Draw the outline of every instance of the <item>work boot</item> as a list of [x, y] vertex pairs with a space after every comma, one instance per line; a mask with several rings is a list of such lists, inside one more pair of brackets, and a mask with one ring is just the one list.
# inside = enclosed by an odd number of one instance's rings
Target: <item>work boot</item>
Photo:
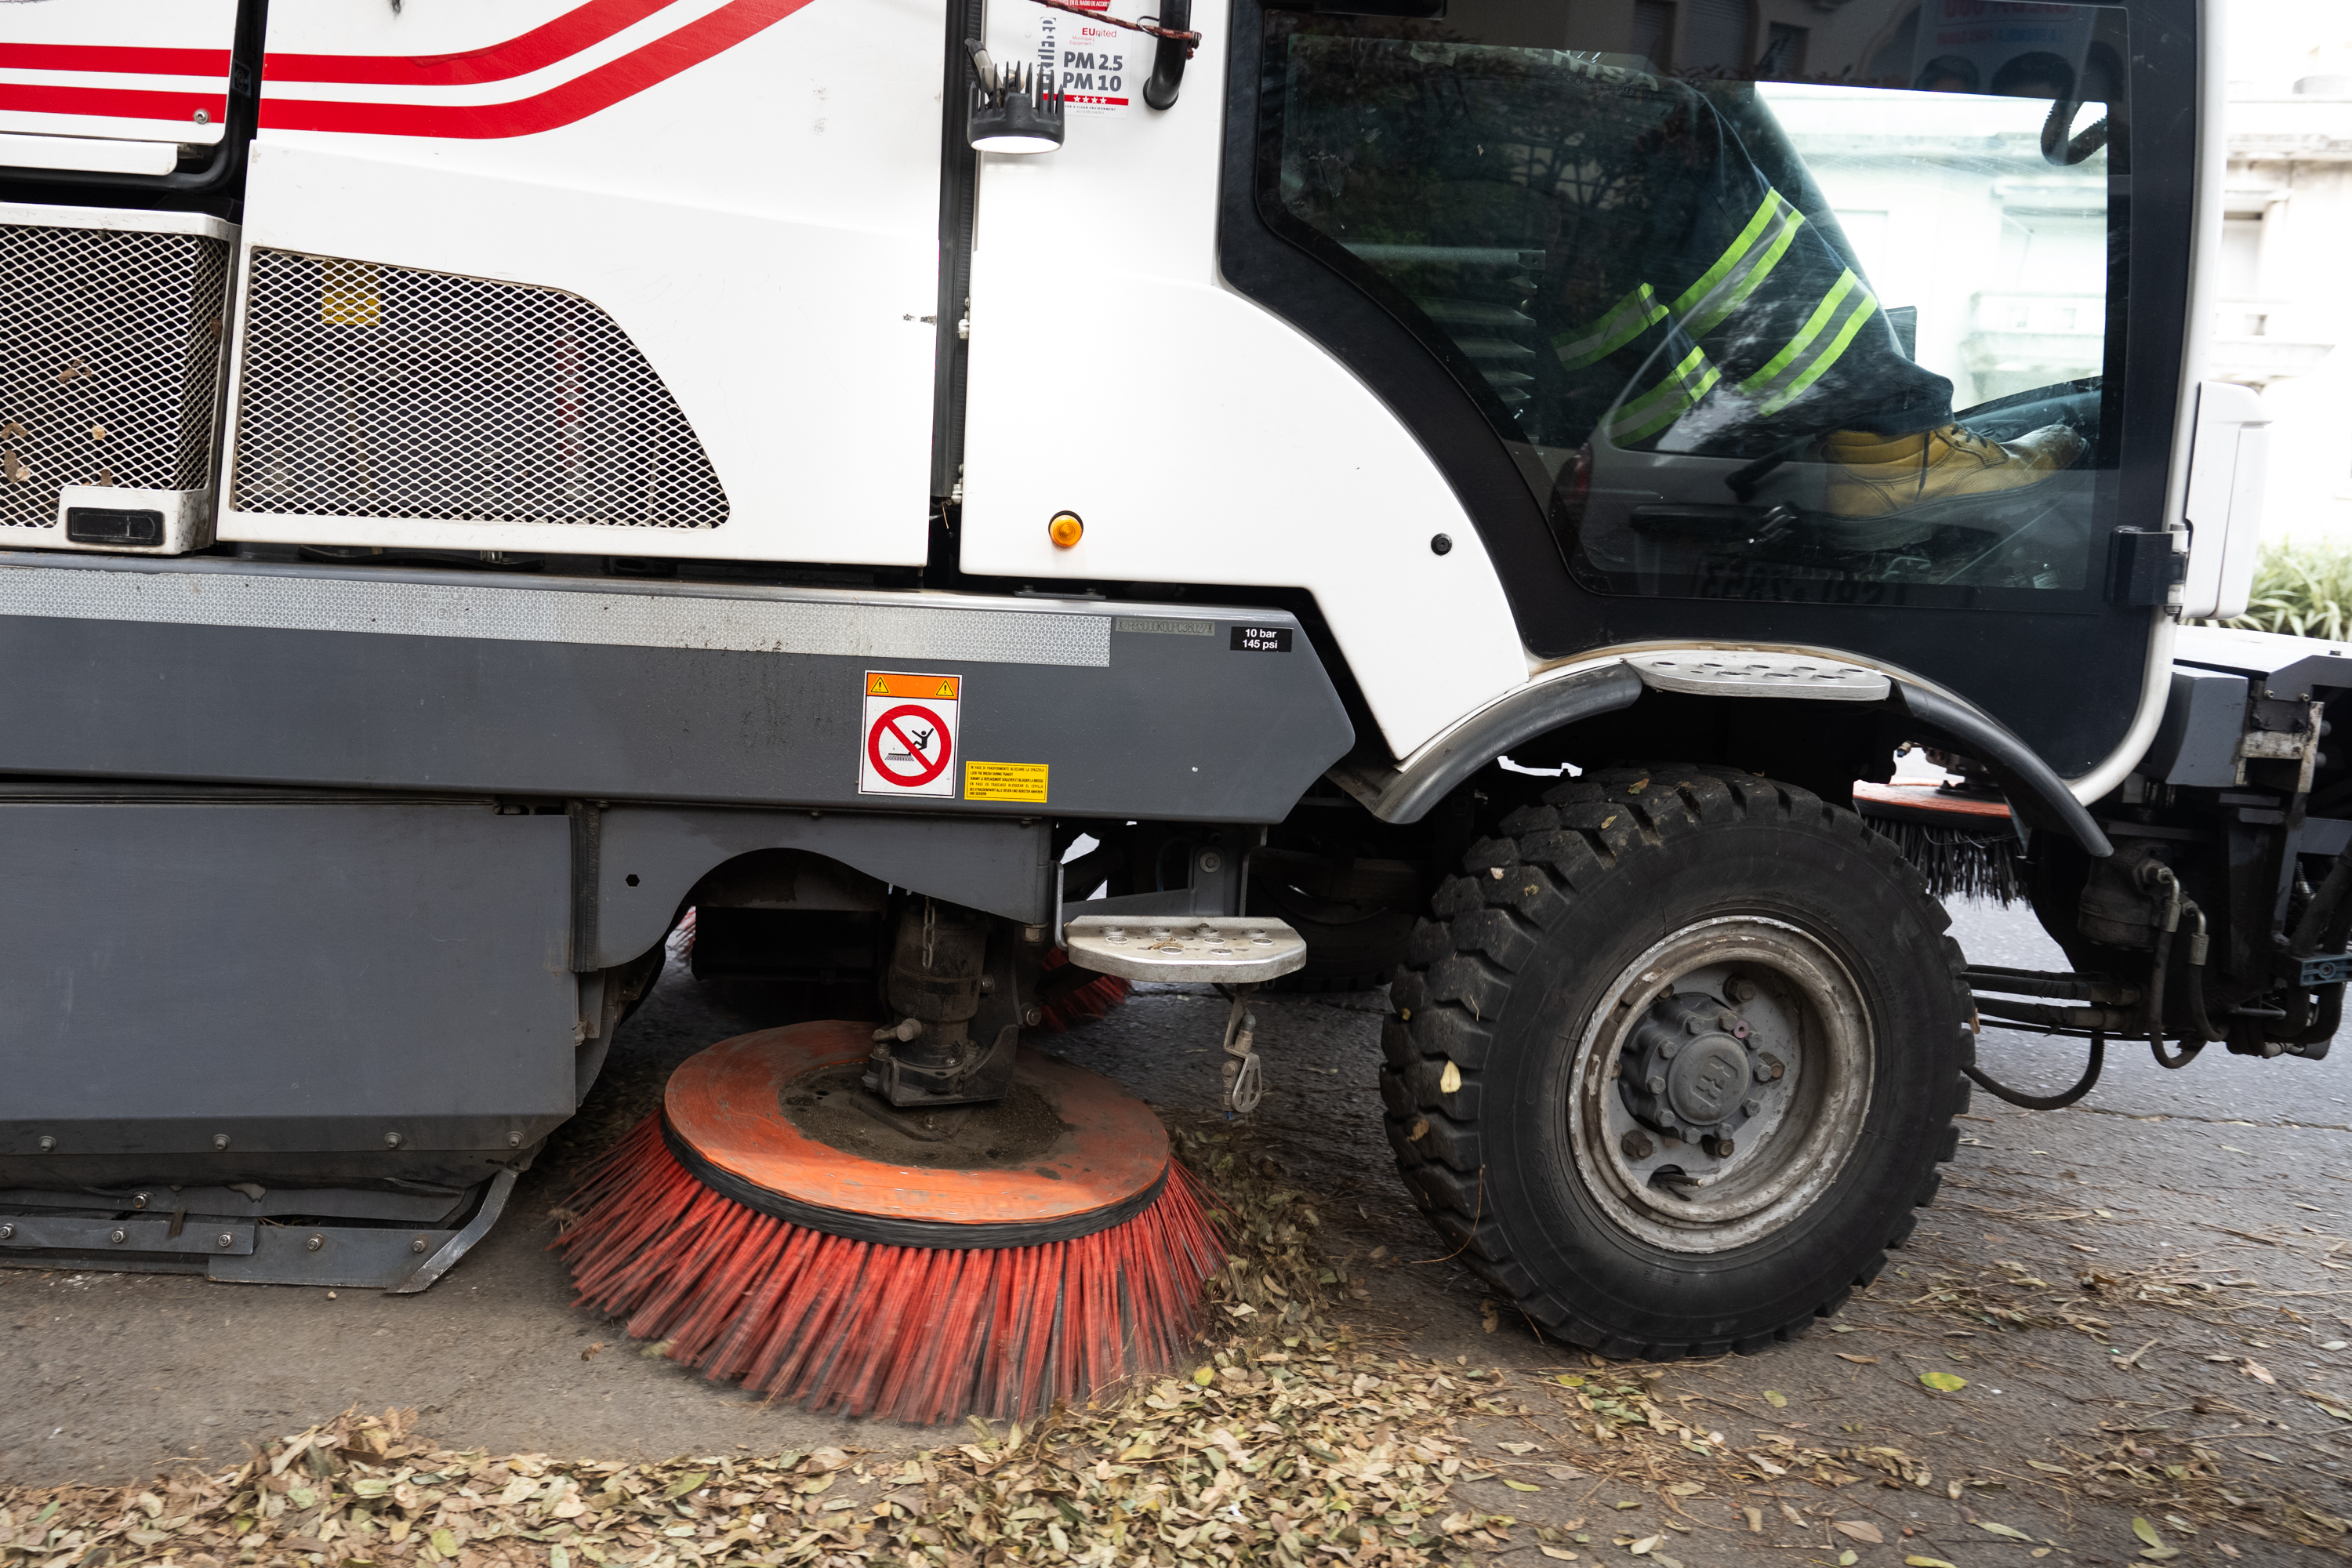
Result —
[[2065, 425], [2051, 424], [2006, 442], [1994, 441], [1954, 423], [1931, 431], [1892, 437], [1850, 430], [1833, 432], [1824, 439], [1823, 452], [1834, 465], [1829, 480], [1826, 505], [1832, 514], [1857, 518], [1885, 516], [1942, 500], [2021, 489], [2042, 481], [2072, 465], [2083, 448], [2082, 437]]

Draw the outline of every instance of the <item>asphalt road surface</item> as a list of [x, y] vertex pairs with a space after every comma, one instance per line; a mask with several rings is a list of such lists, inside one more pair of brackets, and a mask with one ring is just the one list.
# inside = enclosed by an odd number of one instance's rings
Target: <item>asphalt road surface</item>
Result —
[[[2098, 1482], [2089, 1455], [2174, 1455], [2173, 1444], [2204, 1443], [2275, 1493], [2340, 1519], [2352, 1447], [2312, 1394], [2352, 1405], [2352, 1049], [2325, 1062], [2231, 1058], [2216, 1048], [2183, 1072], [2159, 1070], [2142, 1047], [2119, 1047], [2090, 1099], [2063, 1113], [2022, 1113], [1979, 1093], [1941, 1197], [1895, 1265], [1827, 1331], [1763, 1355], [1664, 1369], [1656, 1386], [1814, 1443], [1842, 1431], [1936, 1459], [1938, 1475], [1981, 1474], [1990, 1491], [1874, 1494], [1889, 1525], [1949, 1542], [1995, 1496], [2010, 1523], [2049, 1532], [2084, 1563], [2129, 1560], [2131, 1498]], [[589, 1105], [540, 1158], [496, 1232], [441, 1283], [419, 1297], [215, 1284], [184, 1277], [0, 1269], [0, 1478], [21, 1483], [131, 1480], [180, 1461], [233, 1462], [260, 1436], [296, 1432], [348, 1406], [417, 1408], [419, 1428], [449, 1446], [612, 1458], [797, 1447], [912, 1447], [922, 1432], [772, 1407], [638, 1352], [614, 1324], [572, 1306], [547, 1217], [583, 1161], [646, 1111], [671, 1064], [719, 1037], [780, 1021], [772, 998], [697, 986], [677, 965], [624, 1033]], [[1258, 1010], [1270, 1091], [1247, 1129], [1327, 1216], [1324, 1245], [1360, 1270], [1360, 1331], [1419, 1352], [1538, 1373], [1589, 1364], [1506, 1314], [1490, 1328], [1484, 1287], [1441, 1252], [1400, 1193], [1381, 1134], [1373, 1073], [1383, 994], [1265, 999]], [[1044, 1044], [1125, 1081], [1174, 1122], [1219, 1122], [1216, 1041], [1224, 1005], [1203, 987], [1145, 987], [1104, 1020]], [[1975, 961], [2029, 967], [2063, 966], [2027, 910], [1958, 908], [1955, 931]], [[2001, 1080], [2045, 1093], [2074, 1080], [2082, 1047], [1989, 1031], [1979, 1058]], [[2276, 1506], [2239, 1534], [2207, 1533], [2249, 1560], [2306, 1560], [2278, 1531]], [[1789, 1561], [1758, 1540], [1728, 1537], [1689, 1562]], [[1922, 1368], [1964, 1372], [1969, 1394], [1928, 1398], [1916, 1383]], [[2014, 1301], [2014, 1324], [1981, 1310]]]

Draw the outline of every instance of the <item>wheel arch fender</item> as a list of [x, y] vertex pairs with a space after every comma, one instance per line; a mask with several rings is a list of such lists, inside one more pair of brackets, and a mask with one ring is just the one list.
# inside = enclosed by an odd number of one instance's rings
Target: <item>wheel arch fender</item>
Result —
[[[1383, 822], [1415, 823], [1457, 785], [1518, 746], [1633, 706], [1653, 689], [1773, 703], [1835, 701], [1882, 719], [1893, 713], [1920, 739], [1942, 742], [1984, 763], [2024, 819], [2064, 832], [2095, 858], [2113, 852], [2105, 832], [2054, 770], [2008, 728], [1974, 703], [1910, 675], [1832, 650], [1801, 649], [1756, 655], [1754, 650], [1683, 647], [1667, 656], [1648, 650], [1583, 660], [1572, 668], [1538, 679], [1478, 708], [1403, 762], [1385, 766], [1353, 756], [1330, 768], [1328, 776]], [[1841, 678], [1811, 688], [1782, 679], [1778, 668], [1768, 682], [1686, 674], [1688, 667], [1716, 654], [1738, 655], [1744, 659], [1834, 661]]]

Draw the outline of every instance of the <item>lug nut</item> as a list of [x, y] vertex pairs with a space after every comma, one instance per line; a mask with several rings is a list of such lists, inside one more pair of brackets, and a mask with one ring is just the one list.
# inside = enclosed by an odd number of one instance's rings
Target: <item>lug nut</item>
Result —
[[1621, 1146], [1627, 1159], [1637, 1162], [1644, 1161], [1652, 1157], [1655, 1151], [1655, 1147], [1651, 1139], [1643, 1131], [1636, 1130], [1627, 1131], [1621, 1141]]
[[1662, 1059], [1672, 1059], [1679, 1053], [1681, 1041], [1670, 1039], [1663, 1043], [1657, 1049]]
[[1785, 1065], [1777, 1058], [1766, 1052], [1759, 1057], [1759, 1081], [1777, 1081], [1784, 1076]]
[[1741, 1105], [1742, 1113], [1748, 1118], [1752, 1119], [1759, 1115], [1762, 1108], [1761, 1101], [1754, 1098], [1744, 1100]]
[[1661, 1076], [1654, 1074], [1645, 1081], [1648, 1092], [1654, 1095], [1662, 1095], [1665, 1088], [1665, 1079]]
[[1744, 1003], [1752, 999], [1759, 992], [1754, 983], [1743, 977], [1735, 976], [1727, 981], [1725, 987], [1725, 994], [1735, 1004]]
[[1729, 1159], [1735, 1152], [1735, 1142], [1729, 1137], [1711, 1136], [1701, 1140], [1701, 1149], [1709, 1156], [1719, 1159]]

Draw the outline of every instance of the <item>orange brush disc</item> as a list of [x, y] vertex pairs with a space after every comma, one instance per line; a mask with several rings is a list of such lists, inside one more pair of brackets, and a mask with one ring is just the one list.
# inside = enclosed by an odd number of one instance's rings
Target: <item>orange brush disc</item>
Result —
[[856, 1081], [872, 1047], [868, 1026], [816, 1022], [735, 1037], [688, 1059], [670, 1078], [663, 1108], [602, 1160], [569, 1204], [581, 1216], [560, 1238], [583, 1300], [626, 1319], [632, 1336], [668, 1341], [671, 1357], [776, 1396], [927, 1422], [973, 1411], [1019, 1415], [1129, 1373], [1170, 1364], [1192, 1331], [1198, 1290], [1222, 1254], [1195, 1189], [1169, 1158], [1166, 1132], [1148, 1109], [1096, 1074], [1033, 1052], [1022, 1053], [1011, 1094], [992, 1105], [894, 1111]]

